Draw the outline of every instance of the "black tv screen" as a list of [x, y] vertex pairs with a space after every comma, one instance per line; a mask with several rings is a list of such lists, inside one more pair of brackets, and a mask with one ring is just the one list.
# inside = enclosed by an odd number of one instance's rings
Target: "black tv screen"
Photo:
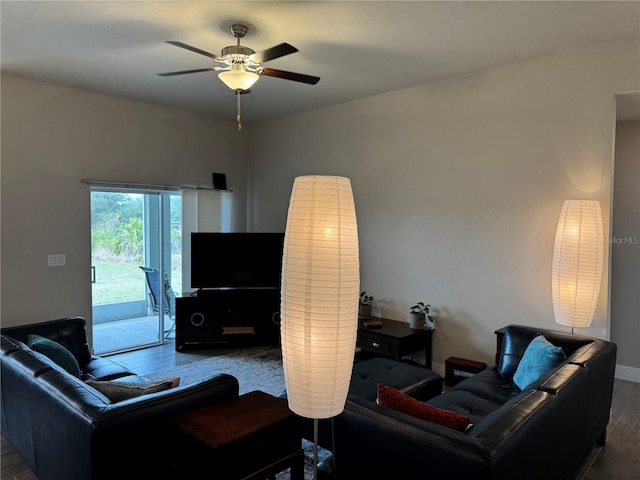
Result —
[[191, 288], [280, 288], [284, 233], [216, 233], [194, 232], [191, 236]]

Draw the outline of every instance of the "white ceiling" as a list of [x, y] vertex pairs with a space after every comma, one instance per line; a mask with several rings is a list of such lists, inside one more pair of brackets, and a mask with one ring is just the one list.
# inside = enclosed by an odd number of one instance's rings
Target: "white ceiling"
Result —
[[349, 1], [220, 2], [210, 1], [1, 1], [0, 6], [1, 28], [1, 69], [8, 74], [211, 115], [234, 120], [236, 104], [233, 92], [222, 84], [215, 71], [162, 78], [156, 73], [219, 66], [209, 58], [165, 43], [174, 39], [218, 55], [223, 46], [236, 44], [229, 30], [232, 23], [244, 23], [251, 29], [241, 43], [258, 52], [287, 41], [300, 51], [265, 64], [269, 67], [322, 77], [316, 86], [263, 76], [248, 95], [242, 96], [242, 115], [245, 123], [306, 111], [445, 78], [530, 59], [599, 42], [628, 38], [640, 42], [640, 2], [636, 1], [409, 1]]

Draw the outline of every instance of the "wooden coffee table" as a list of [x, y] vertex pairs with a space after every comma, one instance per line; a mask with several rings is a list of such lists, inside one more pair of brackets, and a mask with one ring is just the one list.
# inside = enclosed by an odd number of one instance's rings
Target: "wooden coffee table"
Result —
[[181, 478], [195, 479], [210, 478], [223, 478], [231, 480], [265, 479], [290, 467], [291, 480], [304, 480], [304, 455], [302, 447], [300, 418], [289, 410], [286, 399], [277, 398], [260, 391], [254, 391], [233, 399], [218, 403], [173, 419], [176, 430], [175, 440], [171, 454], [175, 459], [174, 463]]

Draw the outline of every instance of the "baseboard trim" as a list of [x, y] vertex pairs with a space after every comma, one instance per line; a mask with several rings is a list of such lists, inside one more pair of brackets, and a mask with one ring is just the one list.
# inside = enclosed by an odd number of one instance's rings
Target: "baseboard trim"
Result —
[[640, 383], [640, 368], [637, 368], [620, 365], [616, 365], [614, 376], [616, 378], [623, 380], [631, 381], [636, 383]]

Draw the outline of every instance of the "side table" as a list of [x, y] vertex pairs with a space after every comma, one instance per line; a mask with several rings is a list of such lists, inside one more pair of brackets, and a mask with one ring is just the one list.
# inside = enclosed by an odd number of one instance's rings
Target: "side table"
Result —
[[381, 322], [382, 326], [378, 328], [367, 328], [363, 326], [361, 321], [357, 334], [357, 345], [363, 351], [371, 353], [375, 356], [380, 356], [392, 358], [396, 360], [401, 360], [403, 356], [408, 355], [416, 351], [421, 350], [425, 350], [425, 365], [427, 369], [431, 369], [432, 345], [432, 330], [424, 329], [411, 329], [408, 323], [384, 318], [372, 317], [371, 320]]
[[302, 444], [300, 419], [288, 407], [286, 399], [277, 398], [260, 391], [254, 391], [233, 399], [218, 403], [175, 418], [172, 423], [176, 428], [173, 450], [166, 453], [174, 457], [174, 462], [179, 478], [197, 479], [208, 478], [222, 478], [230, 480], [263, 480], [290, 467], [291, 480], [304, 480], [304, 454]]
[[444, 383], [448, 386], [454, 386], [465, 378], [456, 374], [456, 371], [474, 374], [479, 373], [487, 367], [486, 363], [457, 357], [450, 357], [445, 360], [445, 376]]

